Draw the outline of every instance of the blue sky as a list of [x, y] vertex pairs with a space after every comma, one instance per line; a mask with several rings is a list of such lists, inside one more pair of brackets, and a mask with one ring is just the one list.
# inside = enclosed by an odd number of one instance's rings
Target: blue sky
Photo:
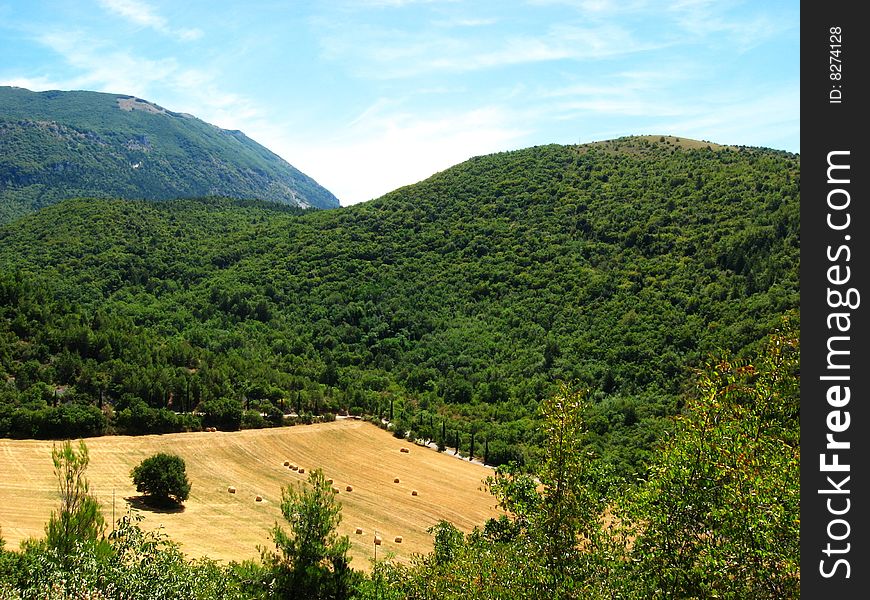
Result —
[[633, 0], [335, 0], [331, 1], [111, 0], [0, 0], [0, 85], [16, 85], [34, 90], [83, 89], [136, 95], [175, 111], [186, 112], [225, 128], [241, 130], [326, 186], [346, 205], [376, 197], [476, 155], [549, 143], [571, 144], [637, 134], [671, 134], [723, 143], [762, 146], [799, 152], [799, 1], [680, 0], [672, 2]]

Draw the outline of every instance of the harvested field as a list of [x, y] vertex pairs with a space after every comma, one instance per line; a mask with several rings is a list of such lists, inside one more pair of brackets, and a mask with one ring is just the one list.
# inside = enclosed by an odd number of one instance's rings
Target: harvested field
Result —
[[[107, 522], [112, 519], [112, 499], [114, 490], [116, 519], [127, 511], [126, 498], [137, 497], [129, 472], [143, 459], [159, 451], [176, 453], [185, 460], [192, 490], [183, 512], [142, 512], [146, 529], [162, 526], [190, 557], [206, 556], [225, 561], [258, 558], [257, 545], [269, 547], [268, 529], [283, 519], [280, 513], [281, 488], [291, 482], [307, 481], [307, 474], [301, 475], [281, 465], [286, 458], [322, 468], [325, 475], [354, 493], [340, 494], [343, 516], [340, 534], [350, 535], [352, 567], [368, 571], [374, 552], [372, 535], [354, 535], [357, 527], [378, 532], [386, 548], [400, 560], [408, 560], [412, 554], [431, 551], [432, 537], [425, 530], [443, 518], [466, 531], [498, 514], [494, 498], [483, 490], [482, 481], [490, 470], [431, 450], [401, 454], [402, 441], [370, 424], [355, 420], [343, 420], [330, 423], [275, 429], [143, 436], [139, 437], [114, 436], [86, 439], [91, 459], [88, 473], [91, 489], [101, 503]], [[51, 459], [52, 441], [0, 439], [0, 526], [9, 550], [28, 537], [42, 537], [50, 514], [59, 504]], [[411, 490], [419, 490], [419, 496], [411, 496]], [[391, 482], [400, 477], [400, 485]], [[397, 536], [403, 540], [394, 546]]]

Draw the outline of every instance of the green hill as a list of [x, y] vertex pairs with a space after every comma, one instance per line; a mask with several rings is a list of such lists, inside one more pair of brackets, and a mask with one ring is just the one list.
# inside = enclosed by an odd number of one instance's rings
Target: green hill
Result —
[[[203, 401], [239, 402], [260, 413], [352, 410], [391, 416], [399, 429], [454, 445], [457, 435], [465, 453], [476, 435], [475, 454], [494, 462], [534, 456], [539, 441], [534, 427], [539, 401], [552, 395], [561, 379], [591, 388], [592, 449], [628, 473], [639, 466], [685, 398], [692, 368], [714, 353], [747, 351], [799, 305], [799, 157], [768, 149], [730, 148], [659, 137], [629, 138], [582, 146], [546, 146], [476, 158], [374, 201], [334, 211], [296, 212], [264, 203], [209, 199], [152, 203], [111, 200], [70, 200], [23, 218], [0, 232], [0, 376], [6, 380], [0, 411], [0, 435], [22, 435], [23, 422], [33, 434], [48, 435], [64, 402], [114, 402], [116, 414], [140, 397], [151, 407], [188, 411]], [[124, 427], [112, 418], [97, 427]]]
[[186, 114], [172, 112], [147, 101], [129, 96], [81, 91], [66, 92], [56, 91], [35, 93], [21, 88], [0, 87], [0, 222], [6, 222], [17, 216], [67, 198], [82, 197], [121, 198], [156, 200], [213, 195], [244, 199], [261, 199], [294, 206], [326, 208], [338, 207], [338, 200], [313, 180], [240, 132], [221, 129]]

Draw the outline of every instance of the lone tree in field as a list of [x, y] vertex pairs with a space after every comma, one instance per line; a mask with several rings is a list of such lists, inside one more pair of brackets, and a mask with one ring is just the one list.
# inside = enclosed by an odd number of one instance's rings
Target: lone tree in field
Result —
[[132, 470], [131, 476], [138, 492], [143, 493], [149, 502], [160, 505], [175, 504], [180, 504], [188, 499], [191, 485], [186, 475], [185, 464], [182, 458], [176, 455], [164, 453], [159, 453], [144, 460]]

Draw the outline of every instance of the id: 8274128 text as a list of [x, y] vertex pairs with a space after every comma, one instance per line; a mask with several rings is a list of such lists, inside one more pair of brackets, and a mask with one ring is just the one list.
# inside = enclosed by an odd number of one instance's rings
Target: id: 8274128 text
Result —
[[843, 91], [842, 87], [843, 77], [843, 29], [839, 26], [831, 26], [829, 30], [829, 78], [831, 82], [831, 88], [829, 92], [829, 104], [840, 104], [843, 100]]

